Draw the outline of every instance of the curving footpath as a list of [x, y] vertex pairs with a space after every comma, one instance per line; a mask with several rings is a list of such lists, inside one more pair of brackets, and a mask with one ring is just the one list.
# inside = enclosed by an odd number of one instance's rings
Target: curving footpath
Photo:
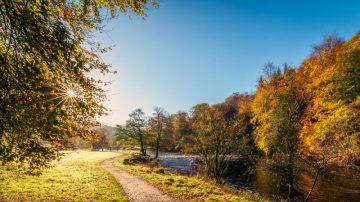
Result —
[[128, 198], [130, 202], [176, 202], [176, 200], [167, 195], [163, 192], [157, 188], [151, 185], [147, 182], [116, 167], [112, 165], [116, 158], [112, 159], [106, 160], [100, 165], [105, 169], [113, 175], [117, 181], [122, 187]]

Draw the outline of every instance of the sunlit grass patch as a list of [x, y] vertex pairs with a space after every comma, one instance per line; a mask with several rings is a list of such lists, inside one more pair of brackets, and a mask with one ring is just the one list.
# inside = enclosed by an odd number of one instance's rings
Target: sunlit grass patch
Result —
[[231, 191], [226, 190], [222, 187], [218, 185], [214, 182], [199, 177], [193, 176], [187, 176], [165, 172], [164, 173], [161, 167], [150, 167], [138, 164], [134, 165], [125, 165], [122, 163], [124, 158], [129, 157], [128, 153], [122, 156], [119, 160], [114, 162], [114, 165], [146, 180], [169, 193], [171, 195], [183, 201], [264, 201], [266, 200], [256, 194], [254, 194], [249, 191], [244, 191], [239, 194], [232, 193]]
[[68, 153], [58, 162], [54, 162], [54, 167], [44, 170], [43, 174], [39, 176], [31, 176], [20, 173], [13, 170], [3, 170], [0, 174], [0, 201], [48, 201], [127, 201], [125, 194], [115, 180], [107, 171], [100, 167], [100, 163], [104, 160], [109, 158], [116, 157], [119, 153], [111, 152], [102, 152], [81, 151]]

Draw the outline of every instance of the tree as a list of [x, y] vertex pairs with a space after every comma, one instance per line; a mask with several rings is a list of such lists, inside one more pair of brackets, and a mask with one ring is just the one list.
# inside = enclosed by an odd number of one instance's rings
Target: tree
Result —
[[[360, 128], [360, 112], [359, 108], [360, 104], [360, 82], [358, 78], [360, 77], [360, 32], [357, 35], [347, 42], [337, 39], [332, 36], [325, 38], [323, 43], [317, 46], [324, 47], [318, 54], [313, 55], [303, 62], [299, 70], [299, 74], [303, 79], [303, 83], [306, 93], [310, 96], [310, 101], [303, 119], [304, 126], [301, 133], [303, 148], [313, 155], [317, 153], [321, 156], [325, 154], [321, 148], [325, 149], [330, 157], [331, 154], [333, 163], [340, 164], [353, 164], [360, 159], [360, 146], [359, 142]], [[328, 147], [332, 147], [332, 150], [327, 150]], [[337, 41], [337, 43], [329, 43], [333, 41]]]
[[108, 135], [106, 130], [102, 129], [94, 131], [95, 135], [94, 139], [92, 141], [92, 149], [95, 150], [100, 150], [101, 148], [102, 152], [104, 148], [108, 148], [110, 146], [109, 143]]
[[[116, 17], [119, 13], [134, 13], [144, 17], [148, 0], [111, 1], [107, 0], [102, 1], [96, 0], [71, 0], [37, 1], [33, 0], [25, 1], [0, 0], [0, 157], [2, 164], [10, 162], [24, 162], [30, 170], [36, 170], [48, 165], [49, 161], [55, 158], [58, 150], [66, 146], [70, 137], [76, 136], [87, 137], [92, 134], [87, 129], [94, 124], [95, 118], [105, 112], [102, 103], [105, 94], [100, 85], [102, 82], [91, 77], [88, 73], [95, 70], [105, 73], [109, 72], [108, 65], [101, 60], [100, 54], [108, 49], [101, 48], [93, 39], [94, 34], [102, 32], [103, 22], [108, 19]], [[155, 0], [152, 5], [156, 6]]]
[[131, 144], [135, 144], [140, 146], [140, 151], [143, 156], [147, 155], [146, 154], [146, 149], [148, 141], [147, 124], [147, 123], [144, 116], [145, 113], [140, 109], [136, 109], [130, 114], [129, 115], [130, 119], [126, 121], [126, 125], [125, 126], [117, 125], [117, 127], [115, 135], [116, 135], [118, 140], [130, 142]]
[[114, 132], [115, 132], [114, 128], [104, 125], [102, 126], [100, 126], [94, 127], [90, 129], [95, 135], [95, 137], [93, 137], [91, 141], [91, 145], [93, 150], [100, 150], [107, 149], [111, 151], [112, 149], [112, 147], [117, 146], [115, 139]]
[[225, 99], [225, 104], [227, 104], [233, 107], [237, 110], [237, 123], [239, 130], [239, 134], [241, 134], [241, 141], [239, 145], [238, 144], [239, 149], [239, 153], [244, 156], [255, 155], [258, 153], [258, 149], [256, 147], [254, 137], [254, 127], [251, 121], [252, 116], [251, 111], [251, 105], [254, 99], [254, 95], [253, 95], [246, 93], [242, 94], [238, 93], [232, 93], [234, 94]]
[[310, 189], [306, 200], [310, 198], [312, 192], [315, 186], [319, 175], [329, 164], [342, 165], [350, 165], [360, 161], [360, 143], [359, 139], [360, 135], [360, 82], [358, 78], [360, 77], [360, 32], [351, 39], [345, 42], [334, 35], [327, 36], [322, 43], [314, 47], [314, 51], [312, 55], [301, 64], [298, 74], [299, 80], [309, 98], [309, 103], [306, 108], [305, 113], [302, 119], [303, 126], [301, 132], [301, 146], [300, 150], [304, 161], [315, 169], [314, 180], [312, 188]]
[[213, 178], [218, 182], [220, 181], [222, 176], [226, 170], [229, 158], [229, 155], [234, 154], [238, 147], [238, 136], [236, 124], [236, 111], [233, 107], [226, 105], [209, 106], [208, 104], [198, 104], [193, 109], [192, 119], [194, 134], [195, 132], [195, 144], [202, 155], [203, 160], [205, 164], [204, 170], [209, 177]]
[[164, 130], [166, 126], [167, 117], [167, 113], [163, 108], [159, 107], [154, 107], [154, 110], [153, 117], [149, 119], [149, 129], [151, 132], [151, 133], [155, 135], [155, 159], [159, 158], [158, 157], [160, 145], [160, 143], [164, 134]]
[[164, 144], [168, 145], [167, 147], [169, 151], [180, 152], [191, 153], [195, 151], [194, 146], [195, 143], [191, 124], [191, 121], [188, 113], [183, 111], [178, 111], [177, 113], [170, 116], [169, 118], [170, 123], [168, 125], [166, 129], [167, 134], [164, 139]]
[[256, 143], [263, 152], [268, 156], [274, 157], [275, 162], [279, 165], [283, 162], [285, 162], [284, 167], [286, 171], [288, 187], [288, 197], [293, 198], [295, 189], [294, 186], [295, 171], [294, 173], [299, 142], [299, 132], [301, 128], [301, 120], [306, 104], [306, 98], [296, 79], [296, 70], [288, 67], [285, 65], [283, 74], [280, 70], [274, 71], [270, 75], [266, 74], [271, 70], [265, 71], [265, 80], [260, 80], [252, 108], [253, 114], [253, 121], [256, 125]]

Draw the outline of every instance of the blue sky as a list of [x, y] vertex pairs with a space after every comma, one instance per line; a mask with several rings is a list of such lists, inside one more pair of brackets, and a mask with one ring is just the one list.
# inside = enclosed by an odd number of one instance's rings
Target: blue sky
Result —
[[112, 70], [117, 70], [117, 74], [104, 76], [103, 79], [113, 83], [108, 89], [109, 99], [105, 104], [110, 111], [108, 116], [101, 117], [98, 121], [110, 125], [123, 124], [133, 109], [141, 108], [150, 116], [154, 106], [161, 106], [171, 113], [181, 110], [187, 111], [196, 104], [205, 102], [211, 104], [221, 102], [234, 92], [254, 92], [256, 88], [256, 82], [260, 75], [264, 63], [269, 62], [279, 65], [286, 63], [297, 66], [307, 57], [313, 45], [319, 43], [325, 35], [335, 33], [345, 39], [351, 38], [360, 29], [360, 1], [302, 0], [295, 1], [255, 0], [159, 0], [160, 8], [149, 8], [148, 15], [145, 19], [132, 15], [131, 19], [124, 15], [108, 23], [106, 27], [108, 32], [97, 39], [106, 46], [114, 44], [113, 50], [103, 56], [104, 61], [112, 65]]

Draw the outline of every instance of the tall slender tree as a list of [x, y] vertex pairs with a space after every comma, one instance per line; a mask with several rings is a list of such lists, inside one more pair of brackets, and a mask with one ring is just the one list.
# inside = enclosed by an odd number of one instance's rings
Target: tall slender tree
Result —
[[159, 154], [160, 144], [161, 142], [165, 131], [166, 123], [168, 119], [168, 113], [163, 108], [159, 107], [154, 107], [154, 111], [153, 115], [154, 116], [149, 119], [149, 129], [151, 132], [155, 137], [155, 159], [157, 159]]

